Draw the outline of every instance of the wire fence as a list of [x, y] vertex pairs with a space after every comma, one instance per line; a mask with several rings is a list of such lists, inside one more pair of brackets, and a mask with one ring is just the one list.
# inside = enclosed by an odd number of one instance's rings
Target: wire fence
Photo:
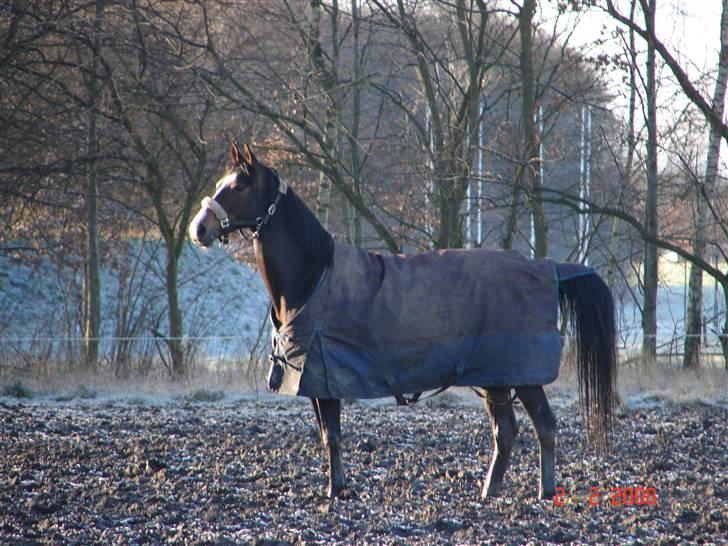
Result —
[[[79, 336], [36, 336], [0, 337], [0, 381], [24, 371], [38, 376], [59, 374], [66, 371], [83, 369], [87, 362], [87, 343], [95, 341], [97, 354], [95, 367], [97, 371], [116, 377], [160, 375], [172, 375], [169, 347], [174, 342], [182, 348], [185, 371], [190, 374], [201, 373], [229, 374], [251, 379], [258, 377], [267, 366], [267, 357], [270, 349], [268, 324], [263, 324], [255, 337], [235, 335], [216, 335], [169, 337], [151, 335], [123, 337], [106, 336], [90, 339]], [[725, 367], [720, 340], [725, 334], [718, 334], [708, 337], [702, 336], [700, 347], [703, 362], [716, 367]], [[669, 337], [658, 336], [658, 359], [679, 363], [683, 354], [683, 345], [686, 335]], [[625, 342], [623, 336], [617, 346], [619, 362], [627, 364], [640, 360], [642, 335]], [[566, 354], [570, 344], [570, 335], [563, 338]]]
[[92, 341], [96, 346], [95, 371], [116, 378], [163, 376], [173, 376], [173, 366], [170, 355], [170, 347], [173, 343], [181, 348], [183, 366], [188, 375], [203, 374], [233, 375], [254, 380], [267, 360], [270, 345], [262, 327], [256, 338], [251, 340], [251, 336], [228, 336], [220, 335], [171, 337], [157, 336], [103, 337], [88, 339], [78, 336], [0, 337], [0, 382], [19, 375], [30, 374], [37, 378], [55, 376], [67, 372], [88, 369], [87, 347]]

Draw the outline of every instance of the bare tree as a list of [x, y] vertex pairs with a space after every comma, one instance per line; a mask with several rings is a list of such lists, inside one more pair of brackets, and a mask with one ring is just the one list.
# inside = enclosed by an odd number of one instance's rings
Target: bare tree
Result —
[[89, 55], [90, 59], [86, 82], [89, 106], [87, 117], [87, 155], [89, 159], [87, 163], [86, 199], [86, 247], [84, 297], [84, 336], [86, 365], [92, 370], [96, 369], [99, 352], [99, 338], [101, 331], [101, 292], [98, 223], [98, 191], [99, 139], [97, 133], [98, 110], [101, 93], [99, 89], [98, 62], [103, 6], [102, 0], [96, 0], [94, 5], [93, 30], [90, 39]]
[[[364, 164], [373, 158], [372, 147], [377, 139], [381, 110], [376, 114], [366, 147], [362, 143], [363, 136], [357, 124], [360, 114], [356, 113], [362, 105], [360, 90], [365, 82], [361, 66], [368, 61], [365, 55], [367, 44], [358, 45], [354, 57], [360, 60], [354, 65], [363, 78], [355, 83], [350, 73], [341, 71], [340, 47], [347, 39], [352, 23], [351, 15], [342, 11], [337, 3], [313, 2], [310, 10], [299, 10], [300, 6], [285, 2], [274, 4], [252, 2], [245, 6], [246, 17], [255, 12], [257, 25], [244, 25], [236, 36], [222, 36], [214, 32], [216, 14], [238, 20], [237, 8], [223, 3], [212, 5], [200, 1], [198, 6], [208, 30], [203, 40], [189, 40], [190, 45], [204, 51], [213, 65], [198, 65], [198, 73], [216, 92], [240, 110], [252, 113], [270, 121], [289, 144], [289, 152], [304, 158], [306, 165], [325, 176], [369, 225], [391, 251], [400, 251], [400, 244], [388, 223], [375, 212], [376, 190], [366, 187]], [[326, 29], [326, 41], [321, 20], [325, 12], [330, 25]], [[366, 17], [358, 16], [360, 20], [354, 27], [360, 37], [361, 23], [367, 21]], [[321, 210], [326, 209], [325, 187], [320, 198]], [[367, 40], [371, 39], [373, 27], [367, 23]]]
[[[728, 129], [722, 118], [722, 109], [704, 97], [691, 80], [685, 70], [663, 42], [658, 37], [654, 24], [647, 17], [643, 26], [621, 13], [612, 0], [605, 0], [605, 9], [617, 21], [644, 39], [649, 45], [648, 51], [653, 50], [671, 71], [686, 97], [703, 115], [712, 128], [724, 139], [728, 139]], [[728, 286], [725, 282], [726, 277], [719, 268], [712, 265], [701, 254], [702, 250], [698, 247], [699, 253], [689, 252], [681, 248], [679, 252], [675, 248], [671, 248], [695, 266], [710, 274], [723, 288], [726, 298], [725, 290]], [[700, 190], [704, 198], [703, 203], [711, 218], [720, 228], [721, 233], [725, 234], [725, 220], [722, 216], [720, 208], [707, 197], [704, 191]], [[728, 363], [728, 321], [724, 325], [721, 341], [727, 365]], [[650, 228], [649, 240], [664, 248], [676, 247], [660, 239]], [[639, 0], [643, 12], [648, 13], [646, 8], [655, 7], [646, 0]], [[688, 328], [692, 331], [696, 325], [694, 313], [690, 318]], [[721, 17], [721, 35], [724, 31], [723, 19]], [[692, 295], [693, 304], [697, 304], [695, 294]], [[694, 351], [693, 347], [688, 347], [690, 354]], [[692, 286], [697, 289], [696, 282]]]
[[[657, 193], [658, 176], [657, 159], [658, 150], [656, 52], [654, 42], [650, 37], [647, 41], [646, 80], [647, 137], [646, 150], [646, 176], [647, 184], [645, 204], [645, 227], [651, 239], [657, 238], [658, 232]], [[654, 360], [656, 356], [657, 338], [657, 301], [658, 279], [658, 249], [651, 241], [646, 241], [644, 260], [644, 270], [643, 283], [644, 297], [642, 314], [643, 336], [642, 355], [645, 360]], [[655, 29], [656, 0], [640, 0], [646, 28]]]
[[540, 138], [536, 122], [538, 113], [535, 102], [536, 94], [533, 61], [533, 19], [536, 7], [536, 0], [524, 0], [518, 15], [518, 24], [520, 40], [520, 53], [519, 57], [522, 82], [522, 104], [521, 111], [522, 141], [524, 164], [522, 170], [523, 183], [529, 186], [530, 204], [534, 234], [534, 251], [536, 257], [544, 257], [548, 254], [547, 233], [547, 227], [544, 214], [540, 188], [540, 156], [539, 152]]
[[[695, 222], [692, 252], [698, 258], [704, 258], [707, 244], [709, 214], [706, 200], [714, 200], [716, 188], [721, 138], [719, 126], [710, 125], [704, 182], [698, 184], [695, 193]], [[703, 319], [702, 313], [703, 301], [703, 270], [691, 262], [690, 269], [686, 323], [685, 351], [683, 362], [684, 367], [695, 368], [699, 366], [699, 360]], [[722, 5], [719, 60], [712, 102], [713, 111], [722, 119], [725, 107], [726, 84], [728, 80], [728, 0], [723, 0]]]
[[[195, 63], [194, 54], [183, 46], [188, 35], [203, 32], [202, 21], [180, 6], [120, 6], [114, 14], [117, 32], [115, 43], [125, 46], [102, 50], [99, 60], [103, 65], [112, 100], [104, 114], [122, 128], [128, 151], [124, 159], [132, 170], [131, 190], [142, 190], [147, 199], [134, 212], [156, 226], [165, 244], [166, 253], [164, 278], [167, 298], [167, 333], [155, 332], [167, 345], [170, 370], [176, 379], [186, 375], [183, 338], [184, 330], [178, 290], [178, 274], [179, 260], [186, 240], [188, 224], [204, 188], [214, 176], [212, 169], [218, 166], [210, 160], [209, 145], [219, 144], [222, 134], [216, 135], [213, 130], [225, 129], [214, 96], [210, 95], [188, 65]], [[211, 158], [220, 158], [220, 151]]]
[[[706, 118], [708, 122], [718, 130], [722, 138], [728, 140], [728, 126], [714, 109], [710, 102], [695, 85], [691, 80], [686, 70], [675, 57], [664, 43], [657, 35], [654, 26], [641, 26], [620, 12], [612, 0], [605, 0], [605, 7], [607, 11], [614, 19], [632, 30], [646, 41], [651, 41], [656, 51], [662, 60], [672, 73], [686, 96], [701, 112]], [[639, 0], [641, 5], [645, 4], [646, 0]]]
[[[22, 208], [33, 209], [32, 218], [40, 218], [48, 227], [59, 219], [58, 211], [86, 219], [77, 223], [85, 231], [83, 239], [84, 266], [80, 329], [84, 339], [84, 363], [93, 372], [98, 361], [98, 339], [101, 331], [100, 256], [98, 229], [98, 201], [100, 172], [103, 165], [98, 110], [103, 91], [98, 71], [97, 57], [101, 41], [102, 1], [79, 6], [65, 0], [56, 0], [45, 4], [12, 2], [0, 10], [0, 17], [9, 23], [3, 36], [5, 54], [0, 64], [4, 72], [3, 139], [6, 153], [3, 159], [3, 178], [9, 182], [0, 189], [10, 206], [17, 202]], [[4, 233], [12, 237], [18, 232], [10, 228]], [[59, 228], [54, 235], [59, 238], [62, 232]]]
[[408, 4], [401, 0], [393, 4], [372, 0], [373, 4], [392, 26], [405, 38], [408, 43], [421, 88], [421, 94], [429, 123], [424, 123], [417, 107], [418, 103], [405, 100], [402, 94], [381, 88], [402, 111], [415, 130], [421, 146], [429, 157], [434, 187], [432, 198], [438, 212], [437, 228], [433, 234], [434, 246], [440, 248], [463, 246], [462, 210], [478, 140], [477, 133], [481, 116], [479, 100], [484, 88], [486, 72], [497, 62], [504, 49], [494, 53], [487, 50], [488, 43], [486, 30], [491, 13], [483, 1], [433, 2], [432, 7], [440, 11], [443, 19], [454, 21], [444, 38], [438, 36], [435, 42], [418, 23], [416, 4]]
[[[637, 138], [635, 126], [635, 116], [637, 108], [637, 69], [638, 55], [636, 46], [635, 31], [629, 27], [627, 34], [627, 39], [623, 41], [621, 45], [627, 59], [627, 77], [628, 91], [626, 137], [626, 149], [624, 166], [620, 172], [620, 187], [631, 186], [634, 173], [634, 163], [637, 144]], [[610, 237], [609, 262], [607, 273], [607, 283], [613, 290], [615, 286], [615, 271], [618, 266], [618, 250], [617, 246], [619, 242], [618, 236], [620, 223], [618, 218], [613, 218], [612, 232]], [[629, 20], [634, 21], [637, 0], [630, 0]]]

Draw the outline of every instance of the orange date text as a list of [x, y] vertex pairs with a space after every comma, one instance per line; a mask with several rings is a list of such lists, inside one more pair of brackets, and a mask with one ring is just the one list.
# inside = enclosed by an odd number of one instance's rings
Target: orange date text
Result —
[[602, 487], [592, 486], [588, 494], [580, 495], [572, 489], [566, 489], [558, 486], [553, 501], [555, 506], [565, 506], [569, 504], [587, 504], [592, 507], [605, 506], [619, 507], [640, 506], [654, 506], [658, 504], [658, 495], [655, 487], [636, 486]]

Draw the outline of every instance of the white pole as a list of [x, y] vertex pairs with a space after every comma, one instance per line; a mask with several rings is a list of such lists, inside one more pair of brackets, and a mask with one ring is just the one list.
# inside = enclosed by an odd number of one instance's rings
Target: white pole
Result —
[[466, 191], [466, 234], [465, 247], [472, 247], [472, 210], [471, 210], [473, 201], [472, 200], [472, 180], [469, 180]]
[[[465, 207], [465, 248], [473, 248], [473, 191], [472, 168], [471, 170], [471, 175], [467, 181]], [[463, 154], [467, 155], [466, 153], [470, 148], [471, 143], [469, 134], [467, 134], [463, 148]]]
[[484, 123], [485, 98], [481, 94], [480, 99], [480, 109], [479, 107], [480, 116], [478, 146], [478, 169], [477, 210], [477, 241], [478, 245], [483, 245], [483, 219], [482, 215], [484, 186], [483, 179], [484, 174], [483, 171]]
[[[719, 292], [718, 283], [714, 280], [713, 300], [713, 304], [714, 326], [715, 331], [720, 332], [719, 314], [720, 308]], [[718, 266], [719, 258], [718, 252], [716, 249], [713, 254], [713, 265], [717, 270]], [[728, 313], [728, 308], [724, 311]]]
[[[544, 171], [543, 166], [543, 144], [542, 140], [543, 130], [543, 112], [541, 104], [539, 107], [537, 116], [535, 120], [539, 128], [539, 184], [543, 184]], [[531, 250], [530, 254], [533, 259], [535, 256], [535, 248], [536, 242], [535, 225], [533, 213], [533, 208], [530, 216], [531, 220], [530, 241]]]
[[[580, 144], [579, 151], [580, 157], [579, 170], [579, 206], [581, 209], [583, 196], [585, 161], [585, 139], [584, 106], [582, 106], [580, 110]], [[577, 218], [577, 234], [578, 256], [578, 260], [581, 261], [583, 257], [582, 253], [583, 245], [583, 216], [580, 211]]]
[[426, 109], [426, 129], [428, 137], [428, 165], [430, 169], [432, 179], [430, 185], [429, 191], [425, 192], [426, 202], [426, 225], [425, 227], [427, 236], [430, 238], [430, 243], [432, 247], [432, 235], [433, 235], [431, 218], [432, 210], [432, 199], [431, 195], [434, 190], [434, 165], [432, 159], [432, 152], [434, 147], [432, 127], [429, 109]]
[[[587, 122], [586, 145], [586, 161], [585, 165], [586, 169], [586, 178], [585, 197], [587, 201], [590, 199], [591, 173], [591, 136], [592, 122], [591, 107], [587, 105]], [[589, 261], [588, 252], [589, 233], [591, 228], [590, 223], [590, 214], [586, 211], [584, 214], [585, 217], [584, 224], [585, 229], [584, 234], [584, 264], [588, 265]]]
[[[586, 172], [587, 168], [586, 149], [586, 106], [581, 106], [579, 132], [581, 136], [579, 147], [579, 208], [583, 207], [586, 196]], [[580, 212], [578, 218], [576, 233], [576, 241], [579, 248], [579, 262], [584, 261], [586, 250], [586, 219], [584, 213]]]
[[[584, 207], [584, 201], [588, 199], [590, 172], [589, 174], [590, 167], [589, 163], [590, 147], [588, 133], [590, 130], [590, 110], [583, 104], [580, 114], [580, 166], [579, 189], [579, 206]], [[578, 255], [579, 261], [586, 264], [587, 261], [588, 217], [586, 213], [580, 212], [578, 216], [577, 241], [579, 250]]]

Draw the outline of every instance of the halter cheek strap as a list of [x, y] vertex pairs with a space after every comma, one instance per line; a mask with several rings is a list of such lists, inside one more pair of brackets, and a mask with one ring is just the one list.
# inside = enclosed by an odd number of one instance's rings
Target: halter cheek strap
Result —
[[206, 196], [201, 202], [202, 209], [206, 208], [211, 210], [216, 217], [220, 222], [223, 229], [227, 229], [230, 223], [229, 218], [226, 212], [220, 204], [215, 200], [211, 198]]

